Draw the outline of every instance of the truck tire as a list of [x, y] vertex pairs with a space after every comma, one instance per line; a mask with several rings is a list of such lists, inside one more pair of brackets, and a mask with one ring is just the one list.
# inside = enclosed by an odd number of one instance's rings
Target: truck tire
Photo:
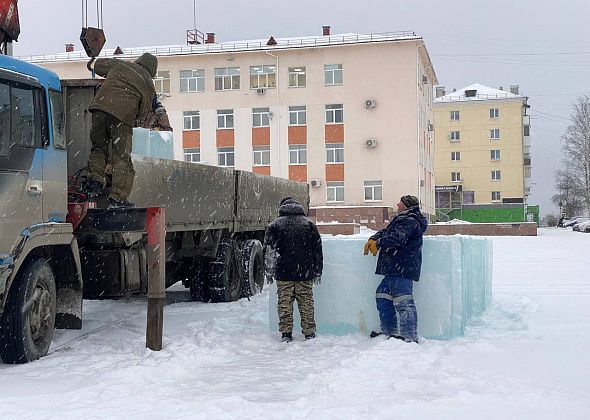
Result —
[[262, 291], [264, 284], [264, 272], [263, 247], [259, 240], [252, 239], [244, 242], [242, 249], [242, 265], [246, 287], [245, 296], [252, 296]]
[[26, 363], [40, 358], [46, 355], [50, 346], [54, 331], [56, 312], [56, 293], [55, 276], [49, 264], [43, 258], [37, 258], [29, 261], [21, 270], [9, 292], [3, 314], [0, 320], [0, 355], [5, 363]]
[[209, 263], [208, 270], [209, 296], [212, 302], [230, 302], [238, 300], [241, 297], [243, 288], [241, 268], [238, 259], [238, 254], [239, 250], [234, 239], [226, 238], [222, 238], [218, 247], [217, 255], [215, 260]]
[[192, 265], [191, 274], [189, 282], [189, 288], [191, 297], [193, 301], [207, 302], [210, 300], [208, 291], [207, 282], [207, 263], [195, 259]]

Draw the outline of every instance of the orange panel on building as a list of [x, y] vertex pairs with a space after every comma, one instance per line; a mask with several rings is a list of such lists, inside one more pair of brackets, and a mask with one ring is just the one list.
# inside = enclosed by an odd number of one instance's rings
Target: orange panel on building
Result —
[[234, 129], [217, 129], [216, 134], [216, 147], [234, 147]]
[[270, 175], [271, 171], [271, 167], [269, 166], [256, 166], [252, 168], [252, 172], [259, 174], [266, 175]]
[[200, 146], [200, 131], [198, 130], [192, 130], [190, 131], [183, 131], [182, 135], [183, 147], [184, 148], [199, 148]]
[[307, 126], [288, 126], [288, 144], [307, 144]]
[[344, 181], [344, 164], [327, 164], [326, 167], [326, 180], [327, 182], [332, 181]]
[[270, 145], [270, 127], [252, 127], [252, 145], [259, 146]]
[[289, 180], [292, 180], [302, 182], [307, 182], [307, 166], [305, 165], [289, 165]]
[[325, 143], [344, 143], [344, 124], [332, 124], [330, 125], [325, 125]]

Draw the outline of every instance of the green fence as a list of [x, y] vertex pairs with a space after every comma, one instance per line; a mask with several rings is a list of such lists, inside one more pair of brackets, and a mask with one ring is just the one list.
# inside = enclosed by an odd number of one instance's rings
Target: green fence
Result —
[[539, 206], [527, 206], [527, 215], [525, 215], [523, 205], [511, 205], [501, 204], [497, 205], [464, 205], [462, 208], [443, 211], [448, 216], [449, 220], [456, 219], [462, 220], [474, 223], [503, 223], [533, 221], [539, 224]]

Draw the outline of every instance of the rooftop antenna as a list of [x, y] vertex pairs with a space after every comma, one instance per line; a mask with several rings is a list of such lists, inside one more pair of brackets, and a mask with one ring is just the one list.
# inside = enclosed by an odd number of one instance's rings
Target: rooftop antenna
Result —
[[187, 30], [187, 44], [205, 44], [204, 34], [197, 30], [196, 23], [196, 0], [193, 0], [193, 29]]

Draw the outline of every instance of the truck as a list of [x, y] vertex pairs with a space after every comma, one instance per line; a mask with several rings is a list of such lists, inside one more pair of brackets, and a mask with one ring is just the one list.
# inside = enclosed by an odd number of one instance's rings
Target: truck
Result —
[[138, 221], [149, 207], [165, 208], [165, 286], [180, 282], [189, 289], [192, 299], [208, 302], [230, 302], [261, 291], [264, 283], [262, 243], [266, 226], [276, 217], [280, 198], [287, 196], [295, 197], [308, 209], [309, 193], [307, 184], [230, 168], [151, 157], [132, 155], [136, 175], [131, 200], [137, 208], [105, 209], [101, 202], [102, 196], [92, 204], [79, 194], [77, 186], [91, 148], [89, 137], [91, 115], [88, 109], [99, 83], [95, 80], [60, 80], [52, 71], [0, 54], [0, 355], [5, 363], [25, 363], [47, 355], [55, 328], [81, 329], [83, 299], [122, 297], [146, 292], [148, 274], [146, 232]]

